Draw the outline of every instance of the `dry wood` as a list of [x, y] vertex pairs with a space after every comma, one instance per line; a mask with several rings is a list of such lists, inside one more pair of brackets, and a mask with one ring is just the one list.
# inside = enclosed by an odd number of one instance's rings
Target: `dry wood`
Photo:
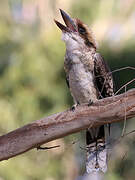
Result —
[[109, 123], [118, 122], [125, 119], [125, 101], [126, 103], [126, 119], [128, 119], [135, 116], [135, 88], [129, 91], [120, 95], [103, 99], [98, 101], [94, 104], [89, 107], [85, 105], [78, 106], [74, 112], [70, 110], [51, 115], [40, 120], [35, 121], [11, 132], [0, 137], [0, 160], [2, 161], [23, 153], [31, 149], [48, 142], [68, 135], [85, 129], [89, 127], [95, 127], [100, 125]]

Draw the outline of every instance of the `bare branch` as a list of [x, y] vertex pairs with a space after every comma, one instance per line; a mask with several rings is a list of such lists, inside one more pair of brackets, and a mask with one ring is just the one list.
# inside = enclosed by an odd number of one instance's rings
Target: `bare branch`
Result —
[[[56, 139], [61, 138], [65, 136], [85, 129], [91, 127], [95, 127], [104, 124], [122, 121], [125, 119], [125, 109], [126, 111], [126, 119], [128, 119], [135, 116], [135, 89], [133, 89], [121, 95], [106, 98], [98, 101], [91, 106], [85, 105], [77, 106], [74, 112], [69, 110], [49, 116], [40, 120], [35, 121], [32, 123], [24, 126], [0, 137], [0, 160], [2, 161], [23, 153], [33, 148], [36, 148], [43, 144]], [[124, 106], [126, 101], [126, 107]]]

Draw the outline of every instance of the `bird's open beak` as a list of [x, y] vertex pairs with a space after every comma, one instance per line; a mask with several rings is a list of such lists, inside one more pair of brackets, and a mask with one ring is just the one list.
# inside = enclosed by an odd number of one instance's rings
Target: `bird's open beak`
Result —
[[59, 22], [55, 20], [54, 20], [57, 26], [63, 31], [67, 32], [74, 31], [75, 33], [76, 29], [74, 22], [71, 17], [62, 10], [60, 9], [61, 14], [64, 21], [66, 25], [67, 26], [65, 26]]

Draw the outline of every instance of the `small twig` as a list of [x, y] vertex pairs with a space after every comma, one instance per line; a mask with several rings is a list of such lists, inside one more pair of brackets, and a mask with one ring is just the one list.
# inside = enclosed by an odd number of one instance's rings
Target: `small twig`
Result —
[[133, 130], [129, 132], [124, 135], [125, 136], [127, 136], [132, 133], [135, 133], [135, 130]]
[[135, 67], [127, 66], [128, 67], [124, 67], [111, 71], [111, 73], [118, 72], [119, 71], [128, 69], [135, 70]]
[[92, 122], [88, 128], [88, 130], [92, 128], [93, 124]]
[[60, 147], [60, 145], [55, 145], [57, 146], [45, 147], [40, 147], [42, 146], [37, 147], [37, 150], [47, 150], [55, 148]]
[[[101, 90], [100, 95], [100, 97], [103, 91], [106, 80], [107, 76], [113, 73], [117, 72], [128, 69], [135, 70], [135, 67], [127, 66], [128, 67], [123, 67], [109, 72], [106, 74], [95, 76], [95, 78], [100, 77], [104, 77], [105, 75], [105, 79]], [[128, 82], [119, 89], [115, 94], [115, 95], [119, 94], [117, 93], [120, 92], [124, 87], [128, 85], [134, 81], [135, 81], [135, 79], [132, 80]]]
[[[110, 74], [124, 70], [128, 69], [135, 70], [135, 67], [127, 66], [128, 67], [123, 67], [109, 72], [106, 74], [106, 76]], [[101, 75], [95, 76], [96, 78], [99, 77], [105, 76], [105, 74]]]
[[131, 80], [122, 86], [115, 94], [116, 95], [126, 86], [130, 84], [135, 81], [135, 78]]
[[[37, 150], [47, 150], [59, 147], [62, 147], [59, 145], [55, 145], [57, 146], [45, 147], [40, 147], [42, 146], [37, 147]], [[74, 145], [75, 144], [79, 141], [77, 140], [73, 140], [75, 141], [72, 141], [70, 145]]]
[[[122, 135], [123, 137], [125, 132], [126, 126], [126, 98], [125, 101], [124, 107], [125, 115], [123, 128], [121, 137]], [[126, 96], [126, 87], [128, 86], [125, 86], [125, 98]]]
[[108, 143], [105, 145], [111, 145], [114, 144], [112, 145], [116, 144], [115, 145], [119, 143], [121, 140], [123, 138], [133, 133], [135, 133], [135, 130], [133, 130], [129, 132], [124, 134], [124, 135], [119, 137], [118, 139], [114, 139], [113, 142]]

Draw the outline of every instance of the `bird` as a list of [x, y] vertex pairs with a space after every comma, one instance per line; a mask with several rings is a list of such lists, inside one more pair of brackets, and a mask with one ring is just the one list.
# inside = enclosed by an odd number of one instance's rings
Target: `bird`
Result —
[[[80, 19], [76, 18], [72, 18], [60, 8], [60, 12], [65, 24], [65, 25], [54, 19], [56, 24], [62, 32], [62, 39], [65, 43], [66, 47], [66, 50], [64, 62], [64, 69], [66, 73], [66, 80], [72, 96], [74, 103], [72, 110], [74, 111], [77, 106], [81, 104], [88, 103], [89, 107], [91, 105], [100, 99], [106, 98], [114, 95], [114, 84], [112, 74], [109, 67], [104, 59], [98, 51], [98, 45], [95, 39], [95, 37], [91, 29], [84, 23]], [[105, 173], [107, 170], [108, 153], [107, 148], [107, 141], [109, 134], [111, 126], [109, 125], [105, 127], [105, 125], [101, 125], [100, 127], [92, 128], [88, 128], [86, 131], [86, 172], [89, 173], [101, 171], [101, 172]]]

